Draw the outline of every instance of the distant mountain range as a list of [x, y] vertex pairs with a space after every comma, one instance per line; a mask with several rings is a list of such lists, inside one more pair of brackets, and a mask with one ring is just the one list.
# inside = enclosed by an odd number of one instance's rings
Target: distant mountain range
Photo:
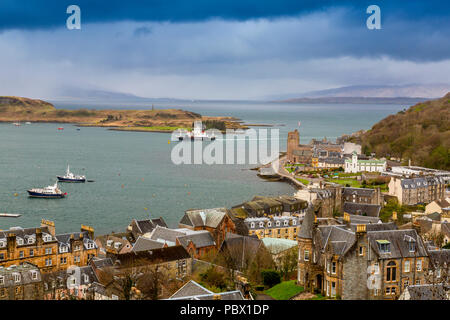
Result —
[[426, 85], [412, 84], [407, 85], [391, 86], [385, 85], [369, 86], [365, 85], [355, 86], [349, 86], [324, 90], [307, 92], [302, 94], [289, 94], [269, 97], [272, 101], [292, 103], [383, 103], [415, 103], [429, 99], [441, 97], [450, 91], [450, 84], [430, 84]]

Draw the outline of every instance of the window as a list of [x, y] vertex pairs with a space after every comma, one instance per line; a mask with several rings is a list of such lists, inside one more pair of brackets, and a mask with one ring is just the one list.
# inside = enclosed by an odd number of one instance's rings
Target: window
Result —
[[6, 247], [6, 241], [2, 240], [1, 242], [0, 240], [0, 248]]
[[284, 226], [288, 226], [288, 221], [286, 219], [284, 222]]
[[364, 254], [364, 248], [365, 247], [361, 246], [359, 248], [359, 256], [363, 256]]
[[45, 254], [52, 254], [52, 248], [45, 248]]
[[29, 252], [29, 256], [32, 256], [30, 257], [34, 256], [34, 249], [30, 249]]
[[4, 276], [0, 276], [0, 285], [3, 285], [4, 283]]
[[379, 249], [381, 253], [390, 253], [390, 242], [386, 240], [377, 240], [378, 246], [379, 244]]
[[24, 251], [19, 251], [19, 258], [23, 258], [24, 256]]
[[276, 226], [280, 226], [280, 221], [276, 221]]
[[89, 283], [89, 276], [86, 274], [84, 274], [84, 281], [85, 283]]
[[304, 261], [309, 261], [309, 251], [308, 250], [304, 250]]
[[66, 264], [67, 262], [67, 257], [61, 257], [60, 260], [61, 265], [62, 264]]
[[27, 242], [29, 243], [27, 244], [32, 244], [36, 241], [35, 240], [33, 237], [29, 237]]
[[48, 234], [45, 234], [43, 237], [43, 241], [46, 242], [52, 241], [52, 236]]
[[17, 241], [17, 245], [23, 245], [23, 239], [21, 238], [17, 238], [16, 243]]
[[33, 270], [32, 272], [31, 270], [31, 276], [32, 280], [37, 280], [38, 278], [38, 272]]
[[396, 264], [394, 261], [390, 261], [387, 265], [386, 272], [386, 281], [389, 282], [394, 282], [396, 281], [397, 269]]
[[264, 227], [264, 223], [262, 222], [261, 221], [259, 225], [261, 229], [262, 228]]
[[272, 226], [272, 222], [269, 221], [268, 223], [268, 227], [271, 227]]
[[79, 263], [80, 261], [80, 256], [74, 256], [74, 261], [75, 263]]
[[409, 285], [409, 280], [407, 279], [405, 279], [403, 285], [404, 289], [406, 289]]
[[396, 287], [386, 287], [386, 290], [385, 288], [386, 295], [395, 295], [396, 293]]
[[68, 246], [64, 245], [60, 246], [60, 251], [61, 253], [65, 253], [68, 252]]
[[[107, 240], [107, 246], [111, 246], [113, 244], [113, 240]], [[254, 228], [255, 226], [255, 224], [253, 223], [251, 223], [251, 228]]]
[[296, 220], [294, 218], [292, 221], [292, 225], [296, 225]]
[[418, 271], [422, 271], [422, 260], [417, 260], [416, 265], [416, 270]]
[[87, 249], [94, 249], [95, 247], [95, 246], [93, 242], [88, 242], [86, 246], [87, 246]]
[[332, 262], [332, 274], [336, 274], [336, 262]]
[[331, 282], [331, 295], [332, 297], [336, 296], [336, 282]]
[[0, 260], [4, 260], [4, 253], [0, 253]]
[[415, 242], [411, 241], [408, 242], [409, 252], [415, 252]]
[[330, 273], [330, 264], [327, 260], [326, 262], [327, 272]]
[[74, 246], [74, 251], [79, 251], [80, 250], [80, 246], [79, 245], [75, 245], [77, 246]]
[[52, 259], [51, 258], [47, 258], [46, 260], [45, 258], [45, 266], [51, 266], [52, 264]]
[[420, 285], [421, 283], [420, 279], [417, 279], [415, 282], [416, 285]]
[[21, 281], [21, 275], [17, 273], [15, 273], [13, 274], [14, 278], [14, 281], [17, 283]]
[[410, 261], [408, 260], [407, 259], [404, 263], [404, 272], [410, 272]]

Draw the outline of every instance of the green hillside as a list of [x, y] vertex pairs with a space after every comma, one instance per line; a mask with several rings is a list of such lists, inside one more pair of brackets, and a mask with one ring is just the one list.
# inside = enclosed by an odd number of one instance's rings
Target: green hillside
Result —
[[416, 165], [439, 169], [450, 169], [450, 92], [442, 98], [419, 103], [406, 110], [401, 111], [394, 115], [390, 115], [376, 124], [369, 130], [361, 135], [358, 140], [362, 143], [364, 153], [375, 152], [378, 157], [392, 157], [401, 158], [405, 164], [410, 158], [413, 165]]

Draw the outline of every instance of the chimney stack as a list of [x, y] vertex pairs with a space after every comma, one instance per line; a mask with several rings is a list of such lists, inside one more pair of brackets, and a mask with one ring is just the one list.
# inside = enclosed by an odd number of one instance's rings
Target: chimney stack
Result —
[[359, 235], [366, 233], [366, 224], [357, 224], [356, 233]]
[[214, 294], [213, 296], [213, 300], [221, 300], [221, 295], [219, 294]]
[[50, 234], [54, 237], [55, 237], [55, 223], [53, 221], [42, 219], [41, 222], [41, 228], [46, 227], [47, 227], [48, 230]]
[[393, 221], [397, 221], [397, 212], [394, 211], [392, 215], [392, 219]]

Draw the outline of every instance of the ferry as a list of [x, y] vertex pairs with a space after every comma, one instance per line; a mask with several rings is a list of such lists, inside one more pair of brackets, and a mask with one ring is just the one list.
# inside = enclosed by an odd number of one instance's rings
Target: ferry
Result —
[[194, 121], [193, 128], [194, 129], [190, 132], [186, 130], [180, 132], [177, 137], [178, 141], [189, 140], [197, 140], [212, 141], [216, 139], [214, 133], [207, 134], [204, 129], [204, 127], [202, 123], [202, 121]]
[[27, 191], [29, 195], [29, 197], [40, 198], [64, 198], [67, 194], [68, 193], [64, 193], [59, 189], [58, 188], [57, 183], [56, 181], [55, 185], [46, 187], [44, 188], [35, 188], [28, 190]]
[[70, 168], [68, 164], [66, 175], [62, 176], [57, 176], [59, 182], [77, 182], [82, 183], [86, 182], [86, 177], [83, 175], [74, 175], [74, 174], [70, 172]]

